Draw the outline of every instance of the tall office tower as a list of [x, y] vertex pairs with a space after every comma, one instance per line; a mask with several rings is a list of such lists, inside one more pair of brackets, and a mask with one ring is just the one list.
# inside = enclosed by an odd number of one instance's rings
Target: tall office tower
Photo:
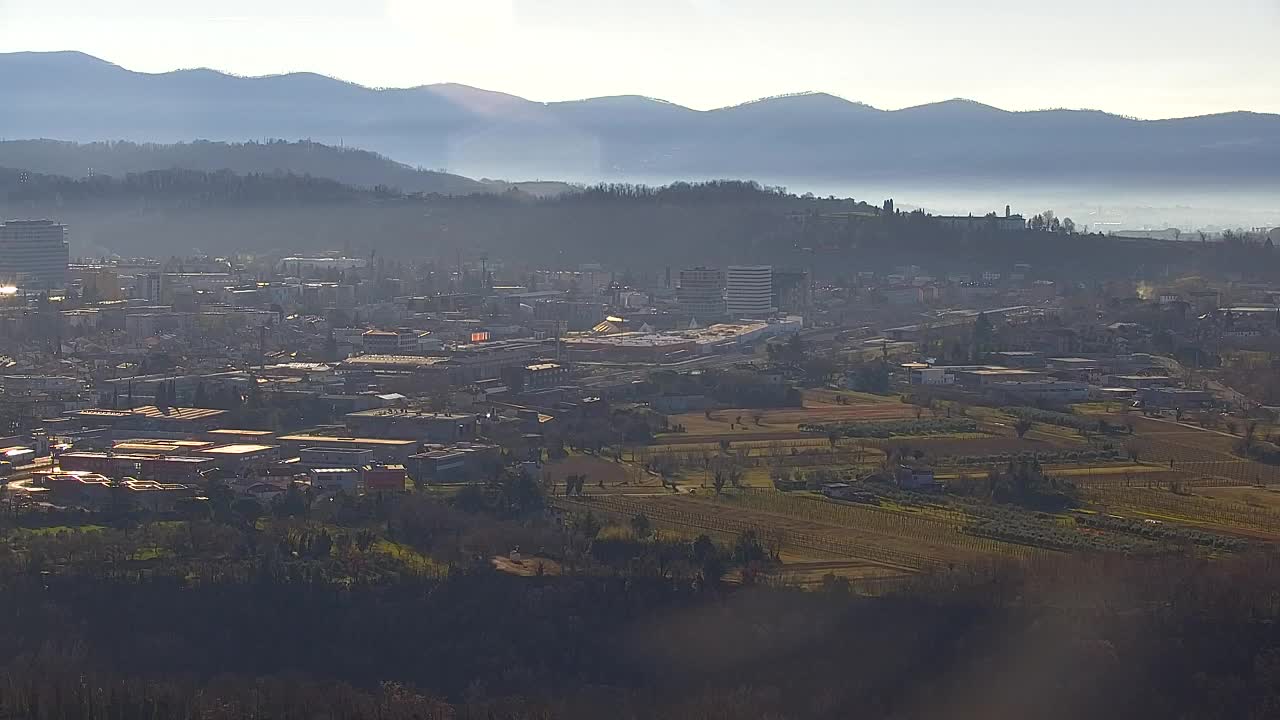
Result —
[[47, 220], [12, 220], [0, 224], [0, 283], [16, 285], [25, 290], [41, 290], [66, 288], [69, 257], [66, 226]]
[[735, 318], [764, 318], [774, 313], [777, 309], [772, 305], [773, 296], [772, 285], [773, 273], [772, 266], [729, 266], [727, 273], [727, 313]]
[[716, 322], [725, 316], [725, 273], [718, 269], [697, 267], [681, 270], [679, 274], [679, 286], [677, 290], [677, 306], [682, 313], [703, 323]]

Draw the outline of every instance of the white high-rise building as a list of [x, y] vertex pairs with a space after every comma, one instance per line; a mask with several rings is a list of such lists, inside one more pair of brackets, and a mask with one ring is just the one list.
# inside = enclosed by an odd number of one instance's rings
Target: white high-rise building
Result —
[[721, 320], [725, 313], [725, 276], [723, 270], [701, 267], [680, 270], [677, 290], [677, 305], [682, 313], [704, 324]]
[[727, 310], [729, 315], [735, 318], [765, 318], [777, 311], [772, 302], [772, 266], [729, 266], [727, 270]]
[[28, 291], [66, 288], [69, 257], [66, 226], [47, 220], [14, 220], [0, 223], [0, 284], [17, 286]]

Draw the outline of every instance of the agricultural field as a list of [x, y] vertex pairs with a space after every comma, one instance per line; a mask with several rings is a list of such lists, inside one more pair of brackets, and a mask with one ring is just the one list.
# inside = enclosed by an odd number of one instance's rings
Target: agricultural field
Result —
[[803, 441], [737, 442], [709, 445], [658, 445], [633, 449], [631, 461], [652, 467], [659, 462], [664, 463], [671, 469], [691, 468], [701, 471], [713, 465], [729, 462], [742, 469], [797, 468], [880, 465], [887, 453], [871, 444], [849, 440], [842, 440], [833, 445], [826, 439], [800, 443]]
[[1057, 450], [1059, 446], [1040, 440], [985, 434], [977, 434], [969, 436], [947, 436], [891, 439], [877, 442], [876, 445], [884, 449], [900, 449], [921, 450], [931, 457], [996, 455], [1003, 454], [1031, 454], [1048, 453]]
[[1280, 488], [1268, 487], [1213, 487], [1197, 489], [1197, 494], [1216, 499], [1242, 504], [1247, 506], [1274, 512], [1280, 513]]
[[1140, 431], [1126, 442], [1126, 448], [1143, 462], [1163, 465], [1172, 470], [1178, 470], [1210, 479], [1210, 484], [1231, 485], [1280, 484], [1280, 467], [1266, 464], [1234, 455], [1233, 449], [1237, 439], [1209, 431], [1187, 429], [1176, 425], [1167, 425], [1154, 431]]
[[586, 475], [586, 486], [595, 492], [652, 492], [661, 490], [661, 484], [658, 478], [646, 472], [638, 465], [590, 455], [572, 455], [568, 458], [547, 463], [543, 469], [543, 481], [549, 483], [553, 483], [558, 492], [563, 492], [566, 477], [573, 475]]
[[[642, 512], [659, 528], [673, 527], [731, 539], [746, 530], [756, 531], [764, 541], [796, 555], [815, 559], [846, 558], [872, 562], [901, 571], [909, 572], [977, 559], [980, 547], [985, 540], [963, 536], [953, 528], [941, 522], [926, 525], [924, 533], [917, 536], [895, 535], [887, 530], [898, 526], [895, 519], [886, 515], [877, 525], [846, 525], [837, 520], [805, 516], [799, 513], [776, 513], [759, 509], [764, 505], [751, 499], [756, 495], [783, 497], [782, 493], [766, 491], [747, 491], [738, 496], [748, 500], [732, 504], [724, 499], [716, 500], [684, 494], [664, 497], [631, 497], [609, 496], [593, 498], [579, 506], [616, 517], [628, 518]], [[815, 501], [815, 508], [830, 503]]]
[[[1098, 509], [1053, 515], [944, 496], [884, 496], [878, 505], [835, 501], [807, 492], [784, 493], [768, 489], [746, 488], [717, 494], [700, 490], [665, 495], [627, 496], [610, 495], [568, 500], [566, 509], [588, 509], [622, 521], [642, 512], [658, 528], [683, 535], [702, 532], [725, 540], [749, 529], [791, 560], [800, 576], [809, 571], [808, 582], [823, 574], [802, 568], [827, 568], [826, 563], [847, 562], [865, 577], [870, 566], [886, 578], [941, 567], [998, 561], [1033, 561], [1063, 552], [1160, 554], [1166, 552], [1193, 552], [1210, 555], [1243, 550], [1251, 543], [1280, 531], [1280, 514], [1237, 503], [1177, 495], [1168, 491], [1140, 488], [1089, 489], [1090, 500]], [[784, 577], [788, 571], [785, 563], [776, 573]]]
[[[1245, 550], [1261, 540], [1280, 539], [1280, 493], [1253, 486], [1280, 483], [1280, 468], [1235, 455], [1239, 437], [1168, 420], [1150, 418], [1105, 404], [1085, 404], [1072, 413], [1025, 407], [968, 406], [943, 399], [924, 407], [902, 402], [900, 398], [826, 389], [805, 391], [802, 408], [723, 410], [674, 416], [670, 422], [684, 425], [687, 432], [663, 435], [657, 444], [631, 449], [630, 459], [641, 473], [664, 473], [675, 487], [621, 495], [608, 491], [585, 501], [592, 509], [621, 518], [643, 512], [656, 526], [675, 533], [706, 533], [726, 539], [750, 528], [783, 548], [788, 562], [775, 573], [805, 585], [817, 584], [828, 571], [842, 576], [895, 578], [933, 568], [1001, 560], [1027, 561], [1064, 552], [1142, 554], [1192, 552], [1208, 557]], [[931, 467], [943, 485], [969, 478], [955, 493], [924, 496], [880, 491], [880, 481], [869, 481], [871, 504], [834, 501], [802, 488], [786, 493], [775, 490], [775, 476], [803, 477], [811, 490], [817, 483], [875, 477], [891, 454]], [[1011, 478], [1017, 464], [1033, 462], [1035, 471], [1071, 497], [1067, 504], [1039, 511], [994, 502], [999, 475], [982, 486], [993, 467]], [[713, 480], [717, 468], [732, 467], [732, 482], [716, 493]]]
[[[797, 428], [802, 423], [817, 423], [897, 420], [915, 418], [916, 407], [901, 402], [896, 396], [879, 396], [862, 393], [815, 390], [805, 392], [802, 407], [755, 409], [725, 409], [713, 411], [709, 418], [702, 412], [673, 415], [668, 419], [671, 424], [685, 427], [685, 433], [664, 436], [664, 442], [696, 442], [715, 441], [721, 439], [766, 439], [782, 437], [798, 438], [806, 435]], [[840, 404], [835, 400], [839, 396], [847, 397], [849, 404]]]
[[1090, 487], [1085, 489], [1085, 498], [1094, 506], [1116, 515], [1129, 516], [1196, 527], [1209, 528], [1232, 533], [1271, 540], [1280, 540], [1280, 510], [1272, 507], [1255, 505], [1216, 491], [1198, 488], [1193, 491], [1175, 492], [1159, 488]]

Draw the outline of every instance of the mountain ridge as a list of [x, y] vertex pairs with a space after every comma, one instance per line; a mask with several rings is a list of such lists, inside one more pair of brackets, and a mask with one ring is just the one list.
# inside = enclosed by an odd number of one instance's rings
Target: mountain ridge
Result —
[[0, 137], [174, 143], [202, 139], [232, 141], [268, 138], [306, 139], [329, 145], [361, 147], [412, 166], [436, 168], [471, 177], [511, 177], [662, 182], [680, 178], [745, 177], [772, 183], [812, 180], [843, 182], [883, 181], [1092, 182], [1147, 184], [1280, 183], [1280, 115], [1244, 111], [1154, 120], [1135, 119], [1096, 110], [1055, 109], [1011, 111], [960, 98], [888, 111], [823, 92], [792, 93], [710, 110], [697, 110], [659, 99], [630, 94], [548, 103], [455, 83], [377, 89], [314, 73], [300, 72], [251, 77], [202, 69], [143, 74], [77, 51], [0, 54], [0, 95], [10, 100], [10, 111], [0, 117]]
[[528, 103], [550, 106], [627, 98], [647, 101], [676, 107], [695, 113], [713, 113], [745, 106], [804, 97], [821, 97], [834, 99], [851, 105], [884, 113], [893, 113], [963, 103], [1002, 113], [1017, 114], [1064, 112], [1097, 113], [1135, 122], [1158, 122], [1238, 115], [1242, 114], [1280, 117], [1280, 113], [1267, 113], [1243, 108], [1213, 113], [1157, 118], [1139, 118], [1095, 108], [1050, 107], [1026, 109], [1007, 109], [969, 98], [956, 97], [897, 108], [883, 108], [826, 91], [808, 90], [762, 96], [704, 110], [690, 107], [662, 98], [632, 93], [621, 93], [572, 99], [543, 101], [514, 94], [451, 81], [404, 86], [367, 85], [318, 72], [301, 70], [256, 75], [236, 73], [203, 66], [152, 72], [131, 69], [105, 59], [77, 50], [27, 51], [0, 52], [0, 64], [8, 58], [67, 58], [94, 63], [130, 74], [154, 78], [189, 73], [206, 73], [236, 80], [272, 80], [307, 78], [327, 81], [334, 84], [374, 92], [412, 91], [454, 87], [515, 99]]

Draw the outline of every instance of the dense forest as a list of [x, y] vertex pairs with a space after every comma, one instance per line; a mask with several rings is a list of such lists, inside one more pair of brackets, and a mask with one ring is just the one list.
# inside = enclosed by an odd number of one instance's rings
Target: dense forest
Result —
[[[562, 526], [539, 519], [540, 493], [515, 477], [448, 502], [422, 496], [345, 500], [320, 509], [294, 493], [265, 514], [211, 486], [209, 507], [165, 518], [120, 514], [14, 518], [5, 512], [0, 555], [0, 718], [598, 718], [602, 717], [759, 718], [1266, 718], [1280, 710], [1280, 574], [1273, 556], [1243, 555], [1217, 561], [1086, 555], [1023, 566], [995, 564], [940, 570], [871, 597], [835, 578], [815, 592], [753, 581], [750, 569], [770, 556], [752, 536], [721, 544], [657, 536], [638, 518], [622, 529], [586, 515], [568, 516]], [[490, 569], [486, 557], [517, 544], [529, 550], [527, 562], [558, 562], [560, 572], [518, 577]], [[743, 568], [739, 583], [724, 574], [730, 567]]]
[[1001, 232], [991, 223], [964, 230], [943, 225], [921, 212], [883, 212], [879, 205], [846, 198], [801, 196], [749, 182], [722, 181], [664, 186], [604, 185], [543, 198], [514, 189], [503, 193], [456, 196], [407, 194], [385, 187], [362, 189], [311, 176], [170, 170], [76, 179], [0, 169], [0, 214], [9, 217], [53, 217], [70, 224], [73, 255], [156, 255], [178, 251], [219, 253], [348, 248], [364, 253], [376, 250], [382, 256], [454, 262], [459, 252], [470, 258], [484, 252], [520, 267], [563, 267], [598, 261], [620, 269], [652, 270], [692, 263], [757, 262], [808, 268], [827, 281], [861, 270], [916, 264], [935, 274], [1011, 269], [1014, 263], [1031, 263], [1037, 276], [1071, 281], [1175, 272], [1231, 272], [1254, 278], [1272, 278], [1278, 270], [1273, 248], [1239, 236], [1222, 243], [1119, 240], [1100, 235], [1049, 229]]

